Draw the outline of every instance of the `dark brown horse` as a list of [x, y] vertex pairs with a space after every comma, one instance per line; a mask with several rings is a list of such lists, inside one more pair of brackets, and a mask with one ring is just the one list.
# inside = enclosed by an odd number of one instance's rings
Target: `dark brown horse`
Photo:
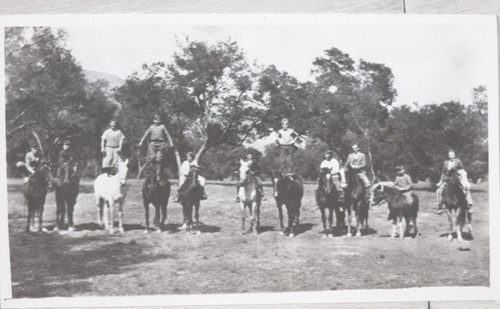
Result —
[[28, 216], [27, 221], [26, 232], [29, 232], [35, 229], [34, 223], [36, 214], [38, 213], [39, 222], [38, 231], [46, 232], [48, 230], [43, 225], [43, 214], [45, 201], [48, 190], [52, 188], [54, 182], [49, 164], [42, 162], [35, 172], [31, 176], [28, 181], [24, 185], [23, 190], [28, 211]]
[[347, 214], [347, 238], [352, 236], [351, 230], [352, 214], [353, 211], [355, 213], [356, 221], [356, 236], [358, 237], [362, 235], [361, 228], [368, 229], [368, 216], [369, 204], [367, 198], [366, 200], [367, 189], [359, 178], [356, 171], [348, 169], [346, 173], [348, 186], [345, 191], [346, 191], [346, 203], [345, 203]]
[[143, 203], [145, 211], [146, 228], [143, 233], [148, 233], [150, 228], [149, 221], [149, 205], [152, 204], [155, 208], [154, 225], [157, 227], [156, 232], [161, 232], [164, 226], [167, 215], [167, 207], [171, 189], [168, 177], [162, 177], [160, 181], [157, 181], [156, 172], [149, 169], [145, 180], [142, 189]]
[[463, 241], [462, 232], [463, 226], [467, 224], [472, 237], [471, 215], [468, 211], [466, 197], [467, 190], [470, 190], [471, 186], [468, 180], [466, 171], [462, 169], [456, 171], [445, 185], [442, 195], [442, 201], [445, 206], [450, 225], [448, 237], [449, 240], [454, 240], [452, 235], [454, 228], [454, 222], [456, 225], [457, 241]]
[[[284, 234], [288, 233], [290, 237], [295, 237], [299, 223], [301, 200], [303, 196], [303, 185], [301, 181], [293, 176], [286, 175], [280, 171], [273, 171], [272, 174], [273, 194], [278, 208], [280, 224], [280, 233]], [[283, 226], [283, 217], [282, 208], [283, 204], [286, 207], [288, 216], [288, 223], [286, 231]]]
[[[403, 193], [391, 182], [381, 182], [373, 186], [373, 192], [371, 201], [371, 205], [374, 206], [379, 205], [383, 200], [387, 201], [390, 215], [389, 216], [392, 221], [392, 229], [391, 238], [396, 238], [396, 224], [399, 224], [399, 236], [402, 240], [406, 234], [409, 234], [410, 224], [413, 224], [415, 236], [418, 236], [417, 221], [416, 223], [419, 207], [419, 200], [417, 195], [413, 192], [411, 193], [412, 201], [410, 205]], [[403, 217], [406, 222], [406, 228], [403, 232]]]
[[[202, 188], [198, 182], [198, 169], [196, 166], [192, 166], [186, 180], [180, 189], [179, 200], [182, 206], [184, 222], [183, 226], [189, 233], [193, 228], [197, 230], [198, 235], [201, 231], [199, 229], [200, 222], [199, 221], [199, 213], [200, 201], [202, 198]], [[194, 227], [193, 226], [193, 209], [196, 223]]]
[[[75, 172], [73, 168], [69, 168], [68, 182], [64, 182], [63, 179], [59, 179], [56, 183], [55, 192], [56, 206], [57, 204], [56, 215], [56, 225], [54, 230], [58, 230], [64, 227], [65, 214], [67, 210], [68, 226], [68, 231], [73, 231], [74, 229], [73, 215], [74, 209], [79, 191], [79, 183], [80, 179], [79, 175]], [[59, 176], [62, 178], [65, 176], [61, 175]]]
[[[339, 218], [338, 210], [340, 206], [338, 200], [339, 195], [337, 191], [334, 186], [332, 177], [327, 177], [329, 172], [327, 169], [323, 169], [320, 173], [319, 184], [318, 183], [317, 193], [319, 208], [321, 213], [321, 217], [323, 226], [323, 233], [325, 237], [332, 237], [333, 215], [334, 211], [337, 212], [336, 217]], [[329, 212], [328, 215], [328, 227], [326, 224], [326, 212], [327, 208]], [[338, 226], [338, 219], [337, 224]]]

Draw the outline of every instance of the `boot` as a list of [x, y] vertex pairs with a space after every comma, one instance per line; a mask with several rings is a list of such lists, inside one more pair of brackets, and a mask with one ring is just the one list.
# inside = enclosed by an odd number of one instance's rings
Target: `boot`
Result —
[[179, 191], [177, 191], [176, 196], [174, 198], [174, 202], [179, 203]]

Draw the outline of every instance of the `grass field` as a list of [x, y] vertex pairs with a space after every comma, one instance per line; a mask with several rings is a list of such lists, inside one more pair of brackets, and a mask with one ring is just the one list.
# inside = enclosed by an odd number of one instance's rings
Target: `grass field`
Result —
[[[98, 228], [91, 181], [82, 182], [75, 212], [76, 231], [71, 233], [66, 231], [42, 233], [24, 233], [26, 218], [20, 180], [10, 180], [8, 187], [9, 228], [13, 297], [132, 295], [207, 293], [229, 293], [393, 288], [433, 286], [489, 286], [489, 243], [487, 183], [475, 186], [472, 193], [475, 203], [475, 212], [473, 217], [474, 239], [461, 242], [447, 240], [448, 222], [446, 215], [435, 215], [434, 192], [418, 190], [421, 204], [418, 220], [421, 237], [402, 240], [390, 238], [391, 224], [386, 218], [388, 211], [385, 205], [370, 209], [370, 233], [360, 238], [340, 236], [323, 238], [319, 211], [314, 211], [314, 184], [306, 184], [302, 207], [300, 234], [293, 239], [278, 234], [277, 210], [269, 187], [264, 188], [268, 200], [263, 203], [261, 218], [262, 232], [258, 235], [240, 235], [240, 217], [239, 204], [234, 203], [235, 187], [209, 183], [207, 187], [208, 200], [202, 202], [199, 219], [203, 222], [202, 235], [190, 235], [178, 229], [182, 222], [181, 206], [171, 201], [168, 207], [167, 232], [144, 234], [144, 210], [142, 204], [140, 181], [130, 180], [124, 213], [125, 233], [111, 236]], [[48, 194], [44, 216], [45, 226], [51, 231], [55, 222], [54, 192]]]

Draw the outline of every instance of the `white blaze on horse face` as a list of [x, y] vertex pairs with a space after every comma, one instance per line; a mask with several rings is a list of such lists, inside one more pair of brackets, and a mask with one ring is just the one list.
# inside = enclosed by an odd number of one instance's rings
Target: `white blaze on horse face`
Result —
[[459, 181], [464, 190], [469, 191], [471, 187], [469, 180], [468, 182], [467, 172], [463, 169], [461, 169], [457, 171], [459, 177]]
[[240, 169], [239, 171], [240, 181], [242, 181], [246, 180], [246, 176], [249, 169], [249, 163], [246, 162], [240, 159]]

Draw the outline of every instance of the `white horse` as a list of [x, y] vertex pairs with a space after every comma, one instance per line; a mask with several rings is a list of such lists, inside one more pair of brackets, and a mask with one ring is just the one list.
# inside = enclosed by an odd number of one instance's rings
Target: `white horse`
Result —
[[[98, 224], [108, 230], [110, 234], [114, 234], [113, 208], [115, 204], [119, 205], [118, 219], [119, 221], [119, 232], [124, 233], [123, 224], [123, 206], [127, 191], [126, 181], [128, 170], [128, 159], [118, 161], [118, 172], [114, 175], [109, 175], [106, 173], [99, 175], [95, 181], [94, 185], [94, 189], [98, 213]], [[108, 216], [108, 211], [109, 213], [109, 219]]]
[[242, 219], [242, 233], [246, 233], [245, 228], [246, 212], [246, 208], [250, 209], [249, 210], [250, 220], [250, 227], [249, 232], [254, 231], [255, 235], [258, 235], [258, 230], [260, 226], [260, 208], [262, 196], [261, 195], [257, 188], [257, 184], [255, 180], [251, 174], [250, 167], [250, 163], [240, 160], [241, 166], [239, 170], [240, 178], [240, 185], [238, 193], [240, 204], [241, 213]]

